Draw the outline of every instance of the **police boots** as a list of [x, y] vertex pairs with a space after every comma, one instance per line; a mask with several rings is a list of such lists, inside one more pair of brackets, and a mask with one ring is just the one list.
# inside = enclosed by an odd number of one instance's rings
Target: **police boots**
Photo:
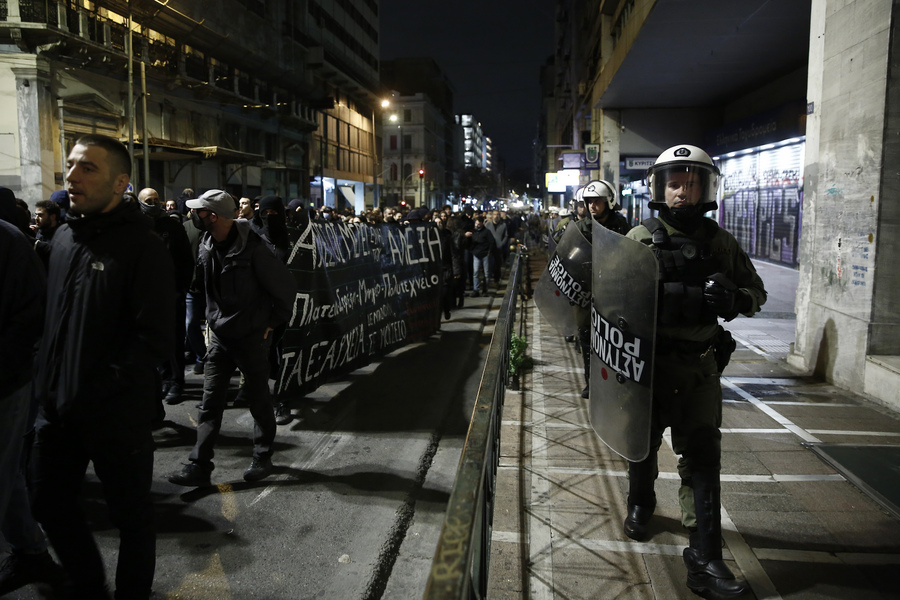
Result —
[[648, 534], [647, 526], [655, 510], [656, 504], [656, 497], [654, 489], [656, 465], [655, 458], [649, 457], [642, 462], [628, 462], [629, 488], [627, 502], [628, 514], [623, 525], [623, 529], [626, 536], [637, 541], [642, 541], [646, 539]]
[[720, 503], [720, 489], [717, 473], [695, 471], [692, 478], [693, 482], [697, 521], [697, 530], [690, 533], [690, 546], [683, 551], [683, 558], [687, 571], [687, 587], [701, 597], [715, 599], [735, 598], [749, 591], [749, 586], [745, 581], [736, 579], [722, 559], [722, 549]]

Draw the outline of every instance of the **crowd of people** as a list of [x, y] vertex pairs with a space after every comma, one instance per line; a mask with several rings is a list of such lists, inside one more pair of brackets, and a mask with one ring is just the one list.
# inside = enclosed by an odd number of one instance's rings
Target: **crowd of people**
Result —
[[[81, 483], [92, 463], [120, 540], [115, 579], [114, 598], [149, 598], [154, 575], [156, 538], [150, 490], [153, 476], [153, 430], [164, 423], [166, 406], [183, 402], [186, 369], [204, 377], [195, 444], [181, 470], [167, 476], [171, 483], [192, 487], [210, 485], [215, 447], [233, 373], [240, 372], [240, 390], [233, 402], [247, 406], [254, 420], [252, 458], [242, 477], [251, 483], [270, 476], [276, 427], [293, 419], [287, 404], [269, 392], [281, 364], [280, 342], [289, 321], [297, 287], [287, 265], [290, 250], [289, 229], [310, 223], [397, 224], [433, 223], [441, 236], [444, 282], [441, 308], [446, 319], [470, 297], [486, 296], [500, 285], [502, 268], [524, 227], [521, 218], [498, 211], [382, 207], [359, 213], [270, 196], [236, 198], [222, 190], [208, 190], [196, 197], [191, 188], [165, 202], [153, 187], [130, 192], [132, 158], [120, 142], [101, 135], [85, 135], [76, 142], [67, 160], [66, 187], [35, 206], [34, 213], [7, 188], [0, 188], [0, 286], [18, 293], [0, 296], [0, 500], [0, 530], [11, 552], [0, 566], [0, 596], [31, 582], [51, 582], [67, 597], [90, 600], [111, 597], [101, 556], [79, 501]], [[51, 544], [59, 563], [47, 551]]]
[[[11, 551], [0, 567], [0, 595], [34, 581], [49, 581], [77, 599], [110, 599], [102, 558], [78, 499], [82, 482], [92, 462], [120, 540], [115, 579], [115, 598], [149, 599], [155, 570], [156, 537], [151, 494], [154, 448], [152, 430], [164, 420], [165, 405], [181, 402], [186, 368], [204, 376], [195, 444], [181, 470], [167, 477], [171, 483], [191, 487], [210, 486], [215, 446], [234, 372], [242, 373], [239, 397], [253, 415], [253, 455], [242, 477], [251, 483], [270, 476], [276, 427], [293, 419], [288, 407], [268, 391], [281, 363], [279, 348], [298, 288], [288, 268], [290, 229], [310, 223], [398, 224], [434, 223], [440, 235], [444, 281], [441, 304], [445, 320], [470, 297], [487, 296], [498, 287], [511, 250], [519, 243], [540, 247], [574, 226], [590, 244], [595, 223], [650, 247], [659, 262], [659, 302], [649, 456], [630, 465], [625, 535], [640, 542], [647, 538], [656, 503], [657, 454], [665, 428], [671, 428], [674, 449], [680, 456], [682, 521], [691, 534], [684, 555], [689, 587], [698, 594], [733, 598], [749, 589], [722, 561], [719, 491], [722, 394], [718, 377], [734, 346], [717, 320], [756, 313], [767, 298], [763, 283], [734, 237], [704, 215], [716, 207], [718, 169], [703, 150], [685, 144], [665, 151], [647, 173], [654, 217], [631, 229], [616, 208], [616, 190], [600, 179], [579, 189], [570, 211], [523, 216], [491, 211], [385, 207], [358, 213], [276, 197], [235, 198], [224, 190], [210, 189], [195, 198], [192, 189], [164, 203], [154, 188], [129, 193], [132, 158], [120, 142], [101, 135], [86, 135], [76, 142], [67, 160], [66, 188], [36, 204], [34, 215], [8, 188], [0, 188], [0, 437], [0, 530]], [[585, 397], [590, 397], [591, 320], [582, 318], [570, 341], [578, 340], [585, 361]]]

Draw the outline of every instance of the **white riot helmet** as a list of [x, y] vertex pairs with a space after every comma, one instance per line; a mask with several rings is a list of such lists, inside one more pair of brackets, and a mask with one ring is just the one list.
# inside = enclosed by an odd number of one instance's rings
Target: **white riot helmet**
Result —
[[647, 179], [651, 197], [650, 208], [656, 203], [660, 207], [665, 204], [665, 189], [668, 173], [679, 172], [696, 173], [699, 177], [702, 190], [698, 204], [703, 205], [703, 211], [712, 210], [716, 207], [717, 192], [720, 172], [707, 153], [698, 147], [690, 145], [678, 145], [665, 150], [647, 172]]
[[575, 191], [573, 200], [577, 202], [578, 201], [583, 201], [583, 196], [584, 190], [586, 186], [580, 186]]
[[606, 199], [610, 211], [616, 210], [617, 206], [617, 196], [616, 192], [611, 184], [604, 180], [595, 180], [588, 183], [582, 190], [582, 195], [585, 202], [589, 204], [592, 198], [598, 197]]

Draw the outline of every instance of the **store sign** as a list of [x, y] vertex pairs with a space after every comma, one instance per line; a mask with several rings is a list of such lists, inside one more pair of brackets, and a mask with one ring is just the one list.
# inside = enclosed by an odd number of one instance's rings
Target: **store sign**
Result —
[[585, 168], [590, 169], [599, 169], [599, 162], [600, 144], [585, 144]]
[[557, 172], [547, 172], [545, 175], [545, 189], [551, 193], [561, 193], [566, 191], [565, 183], [561, 182]]
[[634, 158], [626, 158], [625, 163], [625, 168], [629, 170], [645, 170], [652, 166], [656, 159], [652, 157], [636, 157]]

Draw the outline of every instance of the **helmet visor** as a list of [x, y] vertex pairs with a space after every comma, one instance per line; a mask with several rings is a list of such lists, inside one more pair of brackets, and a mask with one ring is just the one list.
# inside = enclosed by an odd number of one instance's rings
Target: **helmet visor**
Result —
[[702, 204], [715, 202], [718, 185], [718, 173], [715, 169], [705, 165], [700, 165], [692, 164], [675, 165], [669, 164], [658, 167], [650, 167], [648, 175], [652, 202], [665, 203], [671, 206], [679, 197], [685, 200], [690, 204]]

